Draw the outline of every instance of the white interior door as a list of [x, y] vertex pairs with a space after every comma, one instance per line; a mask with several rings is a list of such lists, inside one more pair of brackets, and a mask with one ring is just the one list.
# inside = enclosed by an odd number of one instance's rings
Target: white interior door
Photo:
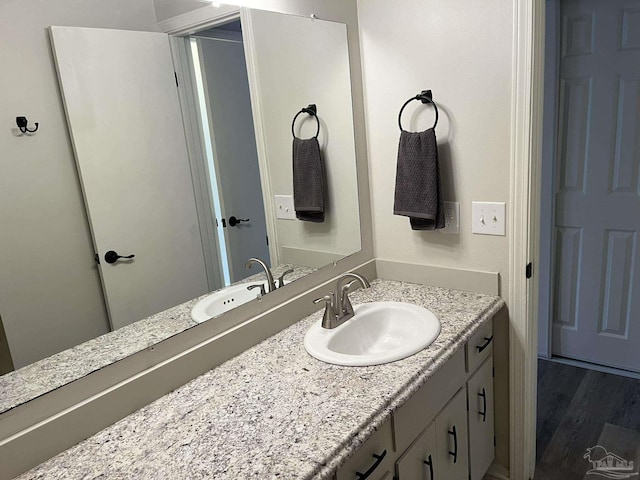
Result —
[[[191, 178], [172, 62], [167, 35], [158, 33], [67, 27], [51, 27], [52, 42], [71, 136], [96, 251], [100, 260], [100, 272], [112, 327], [116, 329], [207, 292], [207, 283]], [[104, 256], [110, 250], [122, 255], [136, 254], [134, 258], [107, 263]]]
[[562, 4], [562, 32], [560, 66], [560, 103], [556, 208], [556, 248], [552, 346], [553, 354], [640, 372], [640, 305], [638, 239], [640, 206], [640, 0], [564, 0]]
[[[213, 146], [213, 162], [217, 171], [217, 175], [222, 214], [226, 222], [225, 233], [227, 241], [231, 283], [257, 272], [243, 268], [249, 257], [258, 257], [270, 264], [264, 203], [256, 145], [253, 119], [244, 50], [240, 35], [238, 40], [201, 38], [197, 40]], [[233, 226], [230, 217], [247, 220]]]

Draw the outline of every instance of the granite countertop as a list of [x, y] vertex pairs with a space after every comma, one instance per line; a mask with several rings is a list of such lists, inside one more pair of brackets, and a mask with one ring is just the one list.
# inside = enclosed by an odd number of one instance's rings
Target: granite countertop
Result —
[[388, 364], [368, 367], [344, 367], [325, 364], [308, 355], [304, 349], [303, 338], [310, 325], [321, 318], [322, 310], [300, 321], [73, 447], [19, 476], [18, 480], [37, 479], [133, 478], [140, 479], [170, 478], [175, 479], [327, 479], [378, 428], [445, 362], [461, 347], [482, 323], [492, 317], [505, 303], [498, 297], [387, 280], [375, 280], [369, 290], [360, 290], [350, 295], [354, 304], [373, 301], [405, 301], [426, 307], [436, 314], [442, 325], [441, 334], [430, 347], [408, 358]]
[[[196, 303], [215, 292], [210, 292], [201, 296], [86, 342], [4, 375], [0, 376], [0, 414], [37, 397], [165, 340], [196, 325], [189, 314]], [[275, 279], [288, 269], [294, 269], [293, 273], [286, 276], [288, 280], [293, 281], [313, 272], [313, 268], [284, 264], [272, 268]], [[266, 279], [263, 271], [235, 283], [247, 283]]]

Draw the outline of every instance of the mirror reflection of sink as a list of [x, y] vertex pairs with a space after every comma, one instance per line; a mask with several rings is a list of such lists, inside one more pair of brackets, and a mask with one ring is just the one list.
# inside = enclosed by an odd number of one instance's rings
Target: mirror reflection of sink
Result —
[[[257, 281], [255, 282], [247, 282], [229, 286], [206, 297], [196, 303], [191, 312], [192, 319], [198, 323], [203, 322], [259, 297], [260, 295], [260, 287], [248, 291], [247, 287], [253, 285], [263, 285], [266, 292], [267, 286], [267, 281]], [[285, 284], [289, 283], [285, 281]]]
[[417, 353], [431, 344], [440, 333], [440, 322], [431, 311], [413, 304], [398, 302], [375, 302], [361, 304], [354, 307], [355, 316], [334, 329], [324, 329], [321, 325], [321, 320], [313, 324], [305, 336], [304, 345], [308, 353], [319, 360], [332, 364], [350, 366], [365, 366], [382, 364], [402, 359]]

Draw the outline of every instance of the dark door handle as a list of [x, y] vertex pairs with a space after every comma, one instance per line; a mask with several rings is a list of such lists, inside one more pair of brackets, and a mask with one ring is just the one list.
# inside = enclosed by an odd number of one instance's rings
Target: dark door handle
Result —
[[243, 222], [248, 222], [251, 220], [249, 219], [239, 219], [234, 216], [230, 216], [228, 220], [229, 226], [233, 227]]
[[487, 401], [485, 388], [483, 387], [481, 393], [478, 393], [479, 396], [482, 397], [483, 401], [483, 410], [478, 413], [483, 417], [483, 422], [486, 422], [487, 406]]
[[453, 464], [457, 463], [458, 446], [457, 441], [457, 434], [455, 424], [452, 428], [452, 430], [448, 431], [449, 435], [453, 435], [454, 445], [454, 450], [453, 452], [449, 451], [449, 454], [453, 456]]
[[433, 456], [429, 455], [427, 460], [424, 460], [423, 463], [428, 466], [429, 466], [430, 476], [429, 480], [436, 480], [434, 479], [433, 470], [433, 464], [432, 457]]
[[363, 480], [367, 478], [375, 471], [382, 461], [387, 453], [386, 449], [379, 455], [373, 454], [374, 459], [376, 460], [372, 466], [364, 473], [356, 472], [356, 477], [357, 475], [358, 480]]
[[130, 259], [135, 257], [135, 253], [127, 256], [122, 256], [118, 254], [115, 251], [111, 250], [107, 252], [106, 251], [104, 258], [107, 263], [112, 264], [116, 262], [117, 260], [122, 259]]
[[492, 342], [493, 336], [492, 334], [490, 337], [484, 337], [485, 342], [483, 345], [477, 346], [475, 347], [478, 349], [478, 353], [480, 353], [486, 349], [490, 344]]

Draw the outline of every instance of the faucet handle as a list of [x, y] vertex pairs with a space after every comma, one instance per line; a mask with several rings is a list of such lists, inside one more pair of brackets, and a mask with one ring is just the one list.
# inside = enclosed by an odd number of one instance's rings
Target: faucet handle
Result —
[[260, 283], [262, 284], [255, 284], [247, 286], [247, 290], [252, 290], [256, 288], [260, 288], [260, 293], [258, 299], [266, 294], [264, 284]]
[[289, 269], [282, 273], [282, 274], [279, 278], [277, 288], [280, 288], [284, 286], [284, 276], [293, 273], [294, 271], [293, 269]]
[[318, 298], [313, 301], [314, 305], [325, 301], [325, 310], [323, 316], [322, 324], [321, 324], [323, 328], [334, 328], [336, 325], [335, 300], [335, 296], [334, 292], [330, 292], [330, 293], [322, 297]]

